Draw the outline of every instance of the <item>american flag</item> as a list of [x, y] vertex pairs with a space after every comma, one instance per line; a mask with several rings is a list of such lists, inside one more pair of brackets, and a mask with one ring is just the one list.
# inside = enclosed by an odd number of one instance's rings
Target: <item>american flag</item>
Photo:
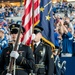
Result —
[[[26, 31], [25, 31], [22, 41], [23, 44], [30, 45], [33, 31], [33, 28], [34, 26], [35, 25], [38, 24], [40, 15], [39, 6], [40, 8], [40, 0], [34, 0], [34, 2], [31, 0], [25, 0], [24, 7], [24, 13], [22, 19], [22, 24]], [[32, 13], [32, 12], [34, 12], [34, 16]], [[32, 21], [34, 20], [34, 22]], [[34, 5], [33, 6], [33, 4], [34, 4]], [[34, 11], [33, 10], [34, 8]], [[34, 19], [33, 19], [33, 18], [34, 18]], [[34, 25], [33, 24], [34, 23]]]

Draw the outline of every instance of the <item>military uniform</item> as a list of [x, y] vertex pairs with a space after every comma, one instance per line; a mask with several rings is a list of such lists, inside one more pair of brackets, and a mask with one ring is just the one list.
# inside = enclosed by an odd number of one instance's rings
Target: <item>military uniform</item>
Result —
[[[34, 51], [35, 61], [35, 63], [38, 65], [36, 67], [37, 71], [37, 75], [53, 75], [54, 68], [54, 64], [53, 57], [51, 50], [51, 47], [41, 42]], [[41, 63], [39, 63], [42, 58], [43, 48], [45, 48], [45, 52], [43, 57], [43, 61], [42, 59]], [[44, 65], [44, 67], [43, 68], [40, 66]], [[38, 64], [43, 64], [39, 66]], [[37, 69], [37, 68], [38, 66], [39, 68]]]
[[[30, 72], [30, 70], [34, 69], [34, 65], [35, 63], [33, 55], [31, 48], [25, 45], [21, 44], [21, 38], [20, 38], [19, 37], [20, 37], [22, 36], [22, 35], [25, 31], [23, 27], [22, 26], [20, 32], [21, 30], [20, 35], [21, 36], [18, 37], [17, 34], [18, 36], [18, 32], [21, 25], [15, 24], [13, 24], [9, 26], [11, 35], [13, 36], [11, 36], [12, 40], [13, 42], [14, 40], [14, 43], [10, 43], [8, 47], [3, 50], [0, 63], [0, 75], [9, 75], [10, 73], [10, 67], [9, 69], [10, 65], [9, 62], [10, 64], [10, 57], [16, 59], [15, 64], [15, 71], [13, 71], [14, 70], [12, 65], [12, 71], [13, 72], [15, 72], [15, 75], [28, 75]], [[15, 49], [16, 44], [15, 43], [17, 37], [18, 38], [19, 38], [20, 39], [17, 42], [17, 46], [16, 51], [12, 49]], [[14, 73], [10, 74], [13, 75], [13, 74]]]
[[[35, 26], [34, 29], [35, 38], [34, 41], [34, 50], [33, 54], [34, 52], [35, 63], [35, 67], [36, 67], [35, 71], [36, 75], [53, 75], [54, 69], [54, 63], [53, 56], [51, 51], [51, 47], [49, 45], [42, 42], [41, 41], [42, 36], [41, 32], [43, 31], [43, 28], [39, 26]], [[35, 46], [36, 44], [36, 48]]]
[[[19, 55], [20, 54], [17, 60], [16, 61], [16, 75], [28, 75], [30, 71], [30, 69], [33, 69], [34, 65], [34, 60], [32, 50], [27, 46], [20, 44], [18, 51]], [[0, 75], [6, 75], [7, 71], [7, 68], [9, 64], [10, 60], [10, 54], [13, 48], [13, 46], [11, 43], [8, 48], [7, 46], [7, 48], [3, 50], [1, 62], [0, 60]]]

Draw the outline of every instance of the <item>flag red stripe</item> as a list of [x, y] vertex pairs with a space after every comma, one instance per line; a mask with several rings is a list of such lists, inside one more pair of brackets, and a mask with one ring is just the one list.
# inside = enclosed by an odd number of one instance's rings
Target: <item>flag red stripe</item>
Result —
[[27, 41], [26, 40], [26, 45], [30, 45], [31, 41], [31, 35]]
[[22, 25], [24, 25], [25, 17], [25, 15], [23, 15], [22, 20]]
[[34, 25], [40, 18], [40, 14], [37, 14], [34, 18]]
[[[32, 8], [33, 10], [32, 5], [32, 0], [26, 0], [24, 12], [25, 12], [22, 18], [22, 23], [26, 31], [25, 31], [23, 39], [23, 43], [27, 45], [30, 45], [31, 41], [32, 33], [32, 24], [33, 26], [32, 19], [33, 21], [32, 16]], [[35, 0], [34, 3], [34, 14], [35, 12], [34, 19], [34, 24], [39, 20], [40, 14], [38, 8], [39, 10], [39, 0]], [[26, 4], [27, 4], [27, 5], [26, 6]]]
[[32, 3], [31, 1], [29, 5], [26, 9], [25, 12], [25, 16], [27, 16], [29, 14], [32, 7]]
[[34, 11], [39, 5], [39, 4], [38, 0], [34, 3]]
[[23, 20], [22, 25], [24, 25], [25, 19], [25, 18], [29, 13], [32, 7], [32, 3], [31, 1], [29, 5], [24, 11], [25, 13], [22, 19]]
[[31, 17], [28, 23], [29, 24], [26, 24], [24, 28], [25, 28], [25, 33], [29, 30], [32, 25], [32, 17]]

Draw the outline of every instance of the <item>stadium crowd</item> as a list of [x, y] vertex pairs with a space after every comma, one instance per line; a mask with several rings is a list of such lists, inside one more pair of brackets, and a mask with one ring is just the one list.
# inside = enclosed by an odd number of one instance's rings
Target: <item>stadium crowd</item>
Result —
[[[57, 48], [62, 47], [62, 53], [69, 53], [73, 55], [75, 55], [74, 47], [75, 41], [74, 42], [75, 38], [74, 40], [75, 36], [75, 10], [74, 12], [75, 8], [75, 5], [73, 5], [70, 3], [62, 3], [62, 5], [59, 3], [57, 3], [53, 5], [53, 11], [54, 25], [54, 33], [55, 41], [55, 45]], [[5, 36], [6, 35], [7, 35], [11, 34], [9, 32], [9, 25], [13, 23], [17, 23], [12, 19], [5, 19], [8, 17], [17, 17], [22, 16], [24, 7], [23, 6], [19, 7], [15, 6], [6, 6], [4, 7], [0, 6], [0, 28], [6, 29], [4, 31]], [[10, 38], [8, 35], [7, 38], [8, 42], [10, 39]]]
[[63, 5], [60, 5], [59, 4], [59, 9], [57, 5], [56, 10], [55, 12], [54, 10], [54, 22], [55, 30], [54, 28], [55, 34], [54, 32], [55, 41], [55, 45], [57, 48], [61, 47], [62, 49], [62, 53], [67, 54], [67, 53], [73, 55], [74, 57], [75, 53], [74, 49], [75, 51], [74, 47], [75, 41], [74, 43], [75, 33], [75, 10], [74, 12], [75, 8], [74, 5], [73, 7], [71, 3], [67, 4], [64, 5], [64, 2]]
[[[70, 57], [75, 56], [75, 6], [71, 6], [73, 5], [70, 3], [62, 3], [62, 6], [60, 3], [58, 4], [59, 3], [53, 5], [53, 10], [54, 26], [54, 33], [55, 47], [57, 52], [57, 54], [54, 53], [56, 52], [53, 52], [54, 56], [58, 55], [60, 57], [65, 57], [63, 56]], [[19, 21], [15, 22], [12, 18], [11, 20], [7, 19], [7, 17], [14, 17], [18, 16], [16, 17], [22, 16], [24, 8], [23, 6], [19, 7], [15, 6], [10, 7], [12, 6], [6, 6], [4, 7], [0, 6], [0, 57], [1, 55], [1, 54], [4, 48], [6, 48], [11, 41], [11, 39], [9, 27], [10, 25], [18, 22]], [[61, 51], [57, 51], [58, 49]]]

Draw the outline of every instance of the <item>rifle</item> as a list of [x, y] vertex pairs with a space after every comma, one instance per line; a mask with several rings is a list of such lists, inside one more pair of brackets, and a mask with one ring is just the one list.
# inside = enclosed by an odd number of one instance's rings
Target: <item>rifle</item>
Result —
[[[9, 66], [8, 73], [12, 74], [13, 67], [14, 65], [14, 73], [13, 71], [14, 74], [12, 75], [15, 75], [15, 65], [16, 59], [10, 57], [10, 61]], [[20, 24], [20, 27], [18, 31], [18, 35], [13, 49], [15, 52], [17, 50], [19, 38], [21, 32], [22, 26]]]

